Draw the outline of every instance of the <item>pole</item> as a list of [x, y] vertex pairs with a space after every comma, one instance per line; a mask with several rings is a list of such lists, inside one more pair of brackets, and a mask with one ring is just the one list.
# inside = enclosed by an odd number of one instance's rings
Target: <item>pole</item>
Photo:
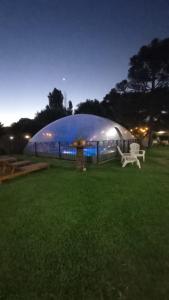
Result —
[[97, 153], [97, 163], [99, 163], [99, 142], [98, 140], [96, 145]]

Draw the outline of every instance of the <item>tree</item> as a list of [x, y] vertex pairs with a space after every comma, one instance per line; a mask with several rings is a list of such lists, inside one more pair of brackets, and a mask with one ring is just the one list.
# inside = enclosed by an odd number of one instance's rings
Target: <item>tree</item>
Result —
[[115, 88], [112, 88], [109, 93], [105, 95], [104, 99], [103, 97], [102, 105], [104, 108], [105, 113], [106, 117], [107, 117], [118, 122], [120, 121], [121, 109], [122, 108], [121, 97], [120, 92], [119, 94]]
[[3, 124], [0, 122], [0, 136], [2, 136], [4, 132]]
[[137, 125], [140, 120], [139, 119], [139, 114], [136, 112], [139, 112], [140, 108], [139, 109], [140, 103], [138, 97], [138, 93], [124, 92], [126, 93], [119, 92], [115, 89], [113, 88], [104, 98], [102, 102], [102, 106], [104, 107], [104, 112], [106, 117], [123, 125], [128, 128], [132, 128], [132, 127]]
[[[163, 40], [155, 39], [148, 45], [141, 47], [137, 55], [134, 55], [130, 60], [130, 67], [128, 73], [129, 82], [131, 90], [149, 94], [145, 97], [148, 101], [144, 105], [143, 110], [147, 112], [148, 114], [147, 118], [146, 118], [149, 129], [149, 146], [151, 146], [152, 140], [153, 130], [157, 127], [157, 123], [160, 124], [161, 119], [163, 119], [162, 113], [163, 109], [162, 98], [159, 99], [158, 97], [165, 97], [166, 92], [169, 93], [168, 86], [169, 88], [169, 38]], [[167, 107], [166, 112], [169, 111]]]
[[129, 84], [127, 80], [125, 80], [127, 79], [123, 80], [120, 82], [116, 84], [116, 91], [120, 93], [126, 93], [129, 87]]
[[11, 126], [11, 132], [16, 135], [19, 134], [23, 134], [28, 133], [32, 135], [34, 135], [37, 131], [38, 130], [36, 122], [35, 123], [34, 119], [25, 118], [21, 118], [18, 122], [13, 123]]
[[169, 38], [163, 40], [155, 39], [148, 45], [142, 47], [137, 54], [130, 58], [130, 67], [128, 72], [128, 76], [130, 85], [130, 89], [140, 92], [144, 92], [153, 91], [157, 88], [169, 87]]
[[48, 105], [47, 105], [45, 109], [40, 111], [39, 113], [38, 111], [35, 117], [35, 120], [38, 125], [38, 129], [40, 129], [47, 125], [48, 124], [54, 121], [67, 115], [66, 113], [66, 109], [61, 110], [60, 107], [57, 111], [57, 109], [50, 109]]
[[92, 114], [100, 116], [103, 116], [104, 115], [103, 108], [99, 101], [95, 99], [93, 100], [88, 99], [84, 102], [82, 102], [77, 105], [77, 109], [75, 110], [75, 114], [83, 114], [81, 113], [88, 114]]
[[163, 128], [169, 126], [168, 118], [169, 116], [169, 44], [169, 38], [163, 40], [155, 39], [149, 44], [140, 48], [137, 54], [131, 57], [128, 73], [128, 80], [123, 80], [116, 84], [116, 88], [112, 89], [110, 93], [106, 95], [103, 101], [108, 109], [107, 111], [114, 115], [114, 119], [117, 120], [126, 126], [126, 124], [131, 126], [137, 124], [145, 124], [149, 129], [149, 147], [152, 141], [153, 130]]
[[141, 119], [149, 126], [150, 130], [157, 130], [167, 128], [167, 126], [169, 126], [168, 118], [169, 114], [169, 100], [168, 102], [169, 96], [169, 89], [167, 88], [158, 88], [160, 89], [156, 89], [150, 93], [144, 93], [140, 94], [140, 110], [139, 112], [141, 116]]
[[63, 95], [61, 91], [55, 88], [54, 88], [51, 94], [50, 92], [48, 96], [49, 102], [49, 108], [52, 110], [62, 110], [63, 108], [63, 99], [64, 99]]
[[46, 107], [46, 108], [36, 113], [35, 120], [38, 126], [38, 129], [40, 129], [50, 123], [54, 121], [67, 115], [67, 113], [66, 109], [63, 105], [63, 95], [61, 91], [55, 88], [54, 89], [48, 96], [49, 102], [49, 103]]
[[67, 113], [68, 115], [72, 115], [73, 111], [73, 106], [71, 101], [69, 101], [68, 104]]

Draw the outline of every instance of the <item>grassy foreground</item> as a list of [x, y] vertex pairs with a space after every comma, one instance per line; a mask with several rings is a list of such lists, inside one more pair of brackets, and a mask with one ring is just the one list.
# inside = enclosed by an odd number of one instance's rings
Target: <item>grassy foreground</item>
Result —
[[0, 186], [0, 299], [13, 300], [17, 299], [30, 300], [77, 300], [100, 300], [107, 299], [114, 300], [118, 299], [125, 300], [162, 300], [169, 299], [169, 147], [152, 149], [147, 155], [147, 159], [141, 170], [131, 166], [122, 169], [118, 161], [113, 161], [101, 166], [92, 166], [84, 173], [77, 172], [74, 168], [72, 163], [50, 160], [52, 165], [50, 169], [15, 180]]

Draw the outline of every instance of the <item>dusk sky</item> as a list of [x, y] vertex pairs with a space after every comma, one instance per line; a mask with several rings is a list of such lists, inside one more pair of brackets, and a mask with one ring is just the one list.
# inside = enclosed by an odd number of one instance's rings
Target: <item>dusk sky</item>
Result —
[[0, 0], [0, 122], [7, 126], [23, 117], [33, 118], [36, 112], [44, 108], [48, 102], [47, 95], [56, 87], [67, 95], [67, 100], [72, 100], [74, 107], [80, 102], [88, 98], [101, 100], [105, 95], [118, 82], [127, 76], [128, 65], [130, 57], [136, 53], [142, 45], [149, 43], [154, 37], [163, 38], [169, 37], [169, 0], [107, 0], [103, 1], [95, 0]]

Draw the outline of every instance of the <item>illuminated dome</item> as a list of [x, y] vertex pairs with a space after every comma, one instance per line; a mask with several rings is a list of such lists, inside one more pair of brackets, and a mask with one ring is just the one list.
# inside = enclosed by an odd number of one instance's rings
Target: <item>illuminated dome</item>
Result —
[[78, 139], [84, 139], [88, 141], [95, 141], [118, 140], [122, 140], [120, 139], [126, 140], [133, 139], [133, 137], [129, 131], [122, 126], [117, 123], [105, 118], [89, 114], [76, 114], [78, 115], [73, 115], [62, 118], [55, 121], [49, 124], [42, 129], [36, 134], [32, 138], [29, 143], [58, 142], [63, 142], [71, 144], [74, 141]]
[[[78, 114], [65, 117], [55, 121], [49, 124], [32, 137], [26, 147], [25, 151], [32, 154], [46, 156], [44, 155], [60, 158], [74, 160], [72, 159], [76, 159], [77, 149], [71, 145], [75, 140], [82, 139], [88, 142], [84, 149], [84, 155], [86, 159], [92, 158], [93, 162], [100, 160], [110, 159], [114, 156], [117, 150], [117, 143], [125, 145], [125, 148], [128, 144], [128, 141], [133, 139], [133, 137], [129, 131], [122, 126], [108, 119], [101, 117], [93, 115], [87, 114]], [[127, 147], [125, 150], [127, 151]]]

